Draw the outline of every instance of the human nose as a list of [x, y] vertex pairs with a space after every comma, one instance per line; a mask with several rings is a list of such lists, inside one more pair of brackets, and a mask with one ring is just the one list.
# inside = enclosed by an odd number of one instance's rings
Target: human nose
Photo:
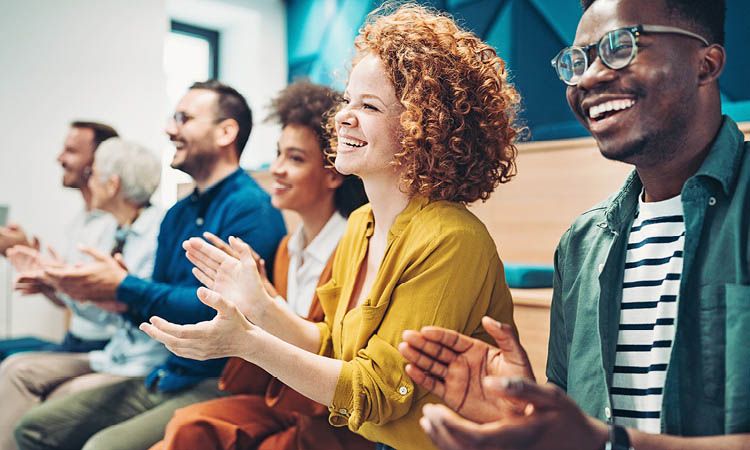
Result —
[[270, 166], [270, 170], [271, 174], [275, 176], [279, 176], [283, 175], [284, 171], [283, 156], [279, 155], [272, 162]]
[[167, 121], [164, 132], [171, 137], [175, 136], [178, 132], [177, 128], [177, 124], [173, 117], [170, 117]]
[[357, 121], [356, 117], [353, 113], [349, 105], [346, 105], [338, 111], [335, 116], [335, 121], [338, 126], [357, 127]]
[[589, 64], [589, 65], [581, 76], [577, 84], [578, 88], [585, 90], [590, 90], [600, 83], [605, 83], [613, 80], [616, 75], [615, 70], [610, 68], [604, 64], [601, 58], [597, 54]]

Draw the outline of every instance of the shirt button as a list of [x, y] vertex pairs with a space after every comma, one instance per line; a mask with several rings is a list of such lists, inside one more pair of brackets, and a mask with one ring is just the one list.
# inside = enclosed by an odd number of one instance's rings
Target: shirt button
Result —
[[712, 197], [709, 198], [708, 202], [709, 206], [713, 206], [715, 205], [717, 201], [716, 198], [712, 196]]
[[407, 395], [408, 391], [407, 387], [403, 386], [401, 386], [398, 390], [398, 392], [402, 395]]
[[204, 219], [202, 217], [198, 217], [195, 222], [197, 226], [202, 226], [204, 223]]
[[604, 410], [605, 417], [608, 419], [611, 419], [611, 409], [609, 407], [605, 407]]

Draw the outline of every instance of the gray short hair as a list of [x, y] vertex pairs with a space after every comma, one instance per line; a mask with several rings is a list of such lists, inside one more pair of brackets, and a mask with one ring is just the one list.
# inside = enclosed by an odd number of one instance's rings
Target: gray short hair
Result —
[[146, 205], [160, 183], [161, 165], [159, 160], [153, 152], [138, 144], [115, 137], [106, 140], [99, 146], [95, 154], [94, 164], [100, 180], [105, 181], [115, 174], [120, 178], [120, 193], [125, 199], [138, 205]]

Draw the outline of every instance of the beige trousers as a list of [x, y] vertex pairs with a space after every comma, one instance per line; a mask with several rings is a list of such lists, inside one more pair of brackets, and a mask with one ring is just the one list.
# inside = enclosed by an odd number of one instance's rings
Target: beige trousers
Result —
[[93, 372], [90, 367], [88, 353], [29, 352], [10, 356], [0, 364], [0, 398], [2, 402], [0, 409], [0, 450], [16, 450], [17, 446], [13, 437], [13, 430], [20, 418], [30, 409], [45, 400], [60, 397], [125, 379], [121, 376]]

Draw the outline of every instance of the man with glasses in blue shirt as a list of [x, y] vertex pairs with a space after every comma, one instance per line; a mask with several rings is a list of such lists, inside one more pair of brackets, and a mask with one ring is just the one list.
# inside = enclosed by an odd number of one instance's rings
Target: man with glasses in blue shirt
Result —
[[[114, 258], [102, 256], [90, 265], [49, 273], [58, 288], [73, 298], [94, 301], [116, 300], [127, 307], [127, 317], [136, 325], [158, 315], [181, 325], [210, 320], [216, 312], [201, 302], [195, 293], [200, 284], [192, 273], [192, 264], [186, 259], [182, 245], [185, 240], [209, 232], [225, 240], [234, 235], [248, 242], [264, 260], [272, 261], [274, 251], [285, 232], [282, 216], [270, 203], [270, 197], [238, 165], [252, 126], [251, 111], [244, 98], [233, 88], [212, 80], [193, 84], [178, 104], [174, 115], [165, 130], [176, 149], [171, 166], [193, 176], [196, 186], [192, 194], [176, 203], [166, 214], [160, 228], [152, 281], [130, 275]], [[110, 450], [119, 449], [146, 449], [162, 438], [165, 426], [177, 408], [221, 395], [216, 384], [226, 359], [199, 361], [183, 358], [170, 354], [165, 364], [156, 368], [144, 378], [130, 379], [47, 402], [32, 410], [22, 418], [14, 433], [20, 449], [78, 448]]]
[[448, 406], [426, 405], [421, 425], [442, 449], [689, 449], [750, 449], [750, 189], [750, 145], [731, 118], [722, 115], [718, 79], [724, 66], [724, 0], [583, 0], [584, 11], [573, 46], [563, 49], [551, 62], [567, 89], [567, 100], [578, 120], [593, 134], [604, 157], [632, 164], [636, 168], [618, 193], [579, 217], [561, 239], [555, 257], [555, 276], [546, 385], [536, 384], [525, 352], [511, 328], [484, 318], [485, 329], [496, 338], [499, 349], [448, 330], [430, 329], [405, 333], [400, 349], [410, 363], [406, 370], [416, 381], [441, 396]]

